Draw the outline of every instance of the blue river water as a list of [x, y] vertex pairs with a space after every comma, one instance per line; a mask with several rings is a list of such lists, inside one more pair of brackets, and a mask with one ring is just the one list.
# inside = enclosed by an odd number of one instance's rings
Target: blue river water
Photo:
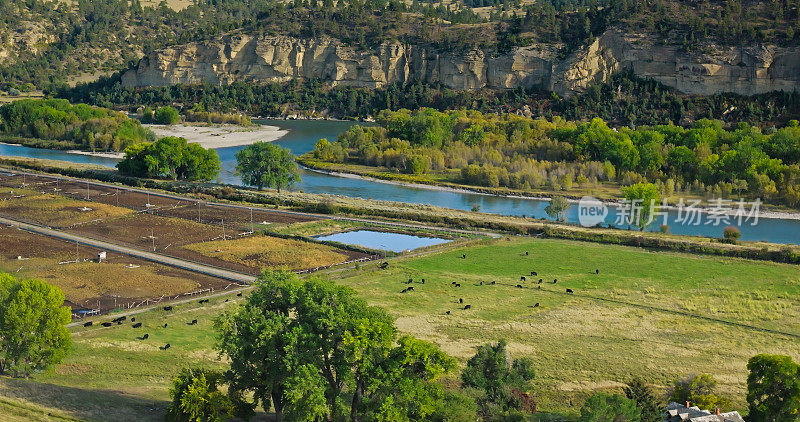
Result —
[[[292, 189], [310, 193], [321, 193], [399, 202], [426, 204], [462, 210], [479, 208], [481, 212], [541, 218], [546, 218], [545, 209], [549, 202], [535, 199], [502, 197], [466, 192], [457, 192], [391, 184], [377, 181], [340, 177], [303, 170], [301, 174], [302, 182], [295, 185]], [[291, 120], [266, 120], [258, 122], [288, 130], [287, 134], [274, 142], [298, 155], [312, 150], [316, 142], [321, 138], [332, 140], [354, 123], [350, 122]], [[752, 226], [753, 219], [739, 226], [743, 240], [766, 241], [776, 243], [800, 243], [800, 220], [761, 218]], [[117, 161], [113, 159], [88, 156], [59, 151], [0, 144], [0, 155], [42, 158], [80, 163], [89, 163], [113, 167]], [[677, 212], [671, 209], [667, 214], [667, 224], [671, 233], [720, 237], [727, 222], [715, 226], [711, 220], [704, 219], [700, 224], [676, 224]], [[235, 155], [242, 146], [217, 149], [223, 168], [218, 179], [222, 183], [240, 184], [240, 180], [233, 174]], [[565, 215], [567, 222], [578, 223], [578, 206], [572, 206]], [[617, 219], [617, 210], [611, 207], [604, 222], [613, 224]], [[656, 230], [662, 220], [651, 226]]]

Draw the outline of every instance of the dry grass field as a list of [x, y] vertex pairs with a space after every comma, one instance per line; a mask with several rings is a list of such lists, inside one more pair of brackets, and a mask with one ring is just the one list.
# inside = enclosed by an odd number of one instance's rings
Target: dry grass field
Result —
[[6, 188], [0, 188], [0, 195], [4, 200], [0, 200], [0, 214], [14, 218], [53, 227], [67, 227], [86, 222], [123, 216], [135, 212], [129, 209], [100, 203], [72, 199], [59, 195], [48, 193], [39, 193], [28, 190], [22, 190]]
[[233, 240], [220, 240], [190, 245], [183, 247], [207, 256], [252, 267], [258, 269], [267, 267], [272, 268], [285, 268], [291, 270], [299, 270], [332, 265], [344, 262], [355, 257], [366, 256], [364, 254], [336, 249], [332, 247], [320, 244], [296, 240], [265, 236], [254, 236]]

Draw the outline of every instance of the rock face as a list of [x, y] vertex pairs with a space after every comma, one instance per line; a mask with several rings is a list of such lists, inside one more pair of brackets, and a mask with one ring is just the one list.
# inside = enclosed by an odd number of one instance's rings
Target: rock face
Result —
[[228, 35], [211, 42], [186, 44], [155, 52], [142, 59], [137, 67], [122, 74], [122, 83], [127, 86], [155, 86], [198, 83], [225, 84], [240, 81], [256, 83], [282, 82], [294, 79], [321, 79], [332, 84], [371, 88], [419, 80], [461, 90], [484, 88], [505, 89], [519, 87], [547, 89], [568, 96], [583, 89], [594, 81], [604, 81], [617, 71], [630, 68], [638, 77], [654, 79], [685, 93], [706, 95], [727, 92], [749, 95], [781, 90], [789, 91], [800, 88], [800, 49], [760, 45], [745, 47], [727, 47], [705, 46], [715, 54], [688, 54], [673, 46], [659, 44], [641, 35], [631, 35], [610, 29], [590, 45], [563, 59], [556, 58], [557, 46], [533, 46], [518, 48], [507, 54], [478, 49], [465, 52], [440, 52], [429, 46], [386, 42], [373, 50], [357, 49], [330, 38], [305, 39], [277, 36]]

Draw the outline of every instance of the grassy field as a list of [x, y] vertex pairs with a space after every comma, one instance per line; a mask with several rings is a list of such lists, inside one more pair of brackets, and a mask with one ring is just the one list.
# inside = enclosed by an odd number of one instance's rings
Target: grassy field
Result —
[[292, 270], [305, 269], [332, 265], [347, 261], [355, 253], [337, 249], [324, 245], [296, 240], [265, 236], [254, 236], [230, 240], [219, 240], [183, 246], [185, 249], [192, 250], [206, 256], [257, 268], [269, 267], [274, 268], [286, 268]]
[[[371, 303], [384, 307], [395, 316], [400, 330], [435, 342], [463, 364], [480, 344], [506, 337], [514, 354], [533, 357], [537, 372], [533, 390], [542, 410], [575, 414], [586, 396], [601, 390], [615, 389], [634, 375], [642, 376], [661, 392], [675, 378], [698, 372], [712, 373], [720, 382], [719, 391], [733, 400], [736, 410], [744, 411], [746, 360], [756, 353], [782, 353], [800, 360], [800, 274], [796, 266], [743, 260], [707, 257], [558, 240], [522, 238], [504, 238], [421, 257], [393, 260], [386, 271], [369, 264], [345, 273], [334, 273], [338, 282], [352, 287]], [[232, 296], [214, 299], [203, 308], [195, 304], [177, 306], [175, 312], [153, 311], [136, 316], [145, 326], [140, 330], [131, 329], [129, 321], [120, 326], [74, 329], [75, 347], [65, 362], [50, 373], [36, 374], [32, 380], [0, 379], [0, 402], [49, 407], [68, 415], [91, 420], [161, 420], [168, 398], [169, 379], [183, 366], [224, 367], [213, 351], [212, 318], [242, 298]], [[409, 276], [416, 281], [414, 293], [400, 294]], [[135, 339], [144, 333], [151, 335], [147, 342]], [[158, 350], [165, 342], [173, 345], [168, 351]], [[473, 309], [463, 311], [459, 297]], [[545, 280], [539, 290], [536, 281], [540, 277]], [[198, 326], [185, 325], [197, 317]], [[566, 287], [575, 290], [574, 295], [565, 294]], [[530, 271], [540, 273], [532, 281]]]
[[[746, 359], [758, 353], [781, 353], [800, 358], [800, 274], [796, 266], [681, 254], [567, 241], [516, 238], [487, 241], [481, 246], [452, 250], [436, 255], [399, 261], [384, 271], [349, 275], [341, 279], [373, 304], [384, 307], [396, 316], [400, 330], [433, 341], [464, 362], [478, 345], [506, 337], [514, 354], [530, 356], [536, 361], [535, 393], [542, 409], [576, 412], [585, 397], [598, 389], [614, 388], [634, 376], [642, 376], [655, 386], [666, 387], [673, 379], [701, 371], [714, 374], [720, 382], [720, 391], [731, 398], [740, 410], [744, 410]], [[415, 293], [400, 294], [408, 278], [425, 279], [426, 284], [415, 284]], [[461, 310], [460, 298], [473, 309]], [[575, 294], [566, 294], [566, 288], [574, 289]]]

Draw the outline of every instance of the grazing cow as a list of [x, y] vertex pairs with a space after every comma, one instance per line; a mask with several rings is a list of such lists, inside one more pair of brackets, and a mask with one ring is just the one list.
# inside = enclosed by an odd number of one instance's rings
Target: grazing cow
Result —
[[117, 325], [121, 325], [123, 321], [117, 321], [116, 323]]
[[494, 285], [495, 285], [495, 281], [493, 281], [489, 284]]
[[421, 284], [425, 284], [425, 279], [423, 279], [425, 278], [421, 279]]
[[162, 308], [164, 309], [162, 310], [167, 311], [172, 311], [173, 307], [171, 306], [166, 306]]
[[566, 289], [566, 293], [567, 293], [571, 294], [575, 292], [572, 289], [568, 288]]
[[454, 285], [457, 283], [454, 281], [450, 283], [452, 284], [450, 285]]
[[413, 278], [409, 278], [408, 280], [408, 284], [411, 284], [413, 282]]
[[528, 256], [529, 254], [528, 250], [527, 252], [526, 250], [525, 255]]
[[516, 287], [518, 288], [522, 288], [523, 286], [521, 284], [517, 284]]
[[466, 310], [467, 310], [471, 309], [471, 305], [467, 304], [469, 305], [465, 305], [463, 309]]
[[535, 303], [534, 308], [535, 308], [539, 307], [540, 303], [536, 302], [538, 303]]
[[197, 323], [197, 319], [194, 319], [190, 322], [186, 324], [188, 325], [196, 325]]
[[167, 328], [168, 324], [166, 323], [164, 323], [163, 328]]
[[202, 299], [198, 302], [201, 304], [208, 303], [209, 301], [209, 299]]
[[462, 254], [462, 259], [466, 259], [466, 254]]
[[389, 265], [389, 263], [387, 262], [383, 262], [379, 264], [379, 268], [382, 269], [386, 269]]
[[597, 274], [599, 274], [599, 269], [596, 269], [595, 272]]
[[404, 282], [404, 284], [410, 284], [413, 282], [409, 280], [409, 281]]
[[483, 281], [479, 281], [481, 282], [478, 284], [482, 286], [483, 285]]
[[544, 279], [539, 278], [541, 279], [539, 279], [537, 284], [542, 284], [543, 280]]
[[522, 281], [526, 281], [526, 277], [525, 276], [521, 276], [520, 279]]
[[226, 303], [229, 302], [230, 299], [226, 299], [225, 301]]
[[135, 322], [136, 318], [134, 317], [132, 317], [131, 320], [131, 322]]
[[147, 340], [149, 337], [149, 333], [148, 335], [147, 333], [137, 339], [141, 340]]
[[170, 348], [172, 346], [168, 343], [162, 347], [159, 348], [162, 350], [166, 350]]
[[126, 317], [124, 316], [116, 318], [111, 322], [118, 323], [118, 324], [120, 323], [126, 319]]
[[449, 310], [445, 312], [446, 315], [450, 315], [451, 314], [451, 310], [450, 312]]
[[532, 276], [536, 276], [538, 275], [536, 271], [531, 271], [530, 275]]
[[406, 290], [410, 291], [414, 291], [414, 287], [412, 286], [411, 286]]
[[463, 298], [459, 298], [459, 303], [462, 304], [463, 304]]
[[461, 284], [460, 283], [456, 283], [455, 286], [456, 287], [461, 287]]
[[112, 326], [112, 323], [110, 322], [104, 322], [100, 324], [104, 327], [108, 327]]
[[557, 279], [554, 279], [553, 282], [553, 284], [556, 284], [557, 283]]
[[242, 292], [238, 292], [240, 293], [236, 293], [238, 294], [235, 296], [240, 297], [242, 296]]
[[93, 322], [91, 321], [85, 323], [84, 322], [83, 327], [89, 327], [93, 325]]
[[141, 322], [137, 323], [134, 323], [132, 326], [132, 328], [139, 328], [143, 325], [142, 324]]

